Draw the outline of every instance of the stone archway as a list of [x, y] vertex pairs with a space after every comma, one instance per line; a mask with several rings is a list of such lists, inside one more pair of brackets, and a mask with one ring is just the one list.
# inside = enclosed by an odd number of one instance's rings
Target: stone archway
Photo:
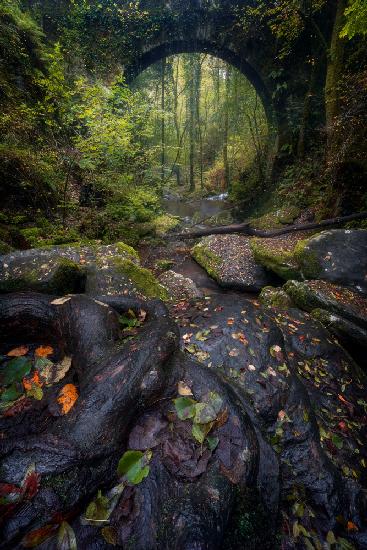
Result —
[[[196, 52], [208, 53], [229, 62], [244, 74], [254, 87], [261, 99], [267, 115], [272, 141], [272, 157], [284, 150], [290, 152], [294, 148], [304, 121], [304, 102], [309, 89], [309, 72], [308, 55], [311, 47], [306, 38], [287, 59], [279, 59], [276, 40], [267, 27], [243, 29], [237, 12], [249, 4], [249, 0], [184, 0], [142, 0], [141, 5], [150, 24], [154, 21], [153, 28], [148, 36], [133, 37], [131, 47], [132, 57], [125, 56], [124, 71], [128, 82], [132, 81], [140, 72], [161, 59], [173, 54]], [[314, 111], [323, 114], [322, 92], [323, 79], [321, 74], [312, 100]], [[310, 126], [319, 124], [319, 120], [310, 122]]]

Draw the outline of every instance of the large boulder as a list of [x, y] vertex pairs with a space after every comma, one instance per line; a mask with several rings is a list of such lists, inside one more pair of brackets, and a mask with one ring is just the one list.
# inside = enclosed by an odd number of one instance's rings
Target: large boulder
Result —
[[367, 230], [359, 229], [354, 230], [338, 229], [323, 232], [313, 237], [302, 243], [302, 246], [298, 246], [296, 256], [301, 273], [304, 278], [313, 279], [323, 279], [349, 287], [354, 288], [360, 292], [367, 293]]
[[258, 264], [263, 266], [285, 280], [296, 279], [300, 280], [303, 278], [301, 274], [296, 252], [298, 248], [310, 234], [310, 232], [301, 231], [270, 238], [252, 238], [250, 241], [251, 250], [255, 259]]
[[324, 281], [319, 280], [303, 281], [288, 281], [283, 288], [296, 306], [306, 311], [311, 312], [315, 309], [323, 309], [340, 316], [358, 325], [367, 329], [367, 299], [362, 296], [357, 292], [347, 288]]
[[367, 230], [351, 230], [337, 229], [323, 232], [310, 237], [310, 232], [298, 232], [267, 239], [255, 238], [251, 240], [251, 249], [257, 262], [286, 280], [321, 279], [353, 288], [362, 293], [367, 293]]
[[208, 274], [222, 286], [226, 288], [232, 288], [244, 291], [258, 291], [265, 286], [271, 284], [273, 278], [265, 268], [257, 264], [251, 251], [248, 237], [237, 235], [213, 235], [203, 238], [192, 250], [192, 254], [195, 260], [206, 270]]
[[286, 293], [294, 304], [305, 311], [310, 312], [312, 316], [323, 324], [358, 361], [364, 356], [367, 348], [367, 299], [357, 292], [342, 286], [333, 284], [327, 281], [313, 280], [311, 281], [288, 281], [281, 290]]
[[164, 299], [168, 298], [167, 292], [158, 282], [150, 271], [141, 267], [138, 254], [133, 248], [121, 242], [114, 245], [98, 246], [58, 246], [40, 249], [13, 252], [0, 257], [0, 292], [4, 293], [14, 291], [32, 290], [60, 294], [83, 292], [93, 295], [102, 294], [110, 295], [123, 294], [134, 294], [146, 297], [158, 297]]

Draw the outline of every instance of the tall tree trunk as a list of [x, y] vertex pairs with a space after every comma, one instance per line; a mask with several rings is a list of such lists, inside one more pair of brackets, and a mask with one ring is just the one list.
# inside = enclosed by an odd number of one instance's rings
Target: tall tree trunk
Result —
[[303, 108], [302, 119], [299, 134], [297, 148], [297, 155], [299, 159], [303, 159], [305, 155], [307, 126], [308, 128], [310, 114], [311, 110], [311, 100], [313, 93], [315, 83], [316, 71], [316, 57], [310, 60], [311, 66], [309, 80], [309, 85], [305, 96]]
[[327, 69], [325, 88], [325, 105], [326, 119], [327, 141], [327, 160], [329, 163], [333, 159], [337, 146], [338, 139], [336, 134], [334, 125], [337, 117], [340, 111], [340, 81], [342, 76], [344, 51], [345, 42], [339, 36], [344, 24], [344, 13], [347, 6], [347, 0], [338, 0], [337, 5], [333, 29], [330, 47]]
[[165, 177], [165, 86], [166, 64], [166, 58], [163, 58], [161, 64], [161, 180], [163, 184]]
[[198, 136], [199, 144], [200, 171], [200, 186], [202, 190], [204, 186], [203, 181], [203, 137], [202, 133], [201, 112], [201, 84], [202, 76], [201, 72], [202, 66], [201, 56], [197, 55], [195, 58], [195, 93], [196, 115], [196, 124]]
[[195, 97], [194, 58], [192, 54], [189, 57], [188, 71], [189, 85], [188, 112], [189, 121], [188, 119], [189, 129], [189, 188], [190, 192], [195, 191], [195, 177], [194, 173], [195, 157]]
[[225, 72], [225, 95], [224, 116], [223, 139], [223, 156], [224, 174], [225, 188], [228, 192], [230, 189], [230, 172], [228, 156], [228, 149], [229, 127], [229, 108], [230, 86], [230, 68], [227, 64]]

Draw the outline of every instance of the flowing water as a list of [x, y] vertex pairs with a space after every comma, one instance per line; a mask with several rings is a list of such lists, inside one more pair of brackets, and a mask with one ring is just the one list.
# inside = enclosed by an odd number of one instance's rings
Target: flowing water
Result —
[[[158, 259], [171, 259], [174, 263], [171, 269], [193, 280], [197, 287], [206, 295], [211, 295], [227, 293], [231, 292], [220, 287], [194, 259], [190, 256], [190, 249], [193, 245], [192, 241], [180, 240], [182, 241], [167, 240], [166, 245], [157, 247], [146, 246], [140, 247], [139, 251], [143, 264], [157, 273], [155, 266]], [[175, 196], [168, 195], [163, 198], [162, 205], [163, 209], [169, 214], [180, 217], [182, 221], [181, 229], [188, 229], [192, 227], [193, 230], [202, 228], [208, 225], [209, 218], [214, 218], [221, 214], [224, 215], [232, 214], [233, 205], [228, 200], [228, 194], [225, 193], [206, 198], [185, 200]], [[220, 225], [229, 222], [218, 221], [217, 224]]]
[[216, 195], [211, 197], [196, 199], [185, 200], [175, 196], [167, 196], [163, 198], [162, 206], [165, 211], [170, 214], [182, 218], [184, 225], [193, 225], [193, 223], [201, 223], [205, 226], [208, 219], [212, 217], [215, 217], [222, 213], [229, 212], [231, 208], [231, 204], [228, 200], [228, 193], [222, 193], [224, 194]]

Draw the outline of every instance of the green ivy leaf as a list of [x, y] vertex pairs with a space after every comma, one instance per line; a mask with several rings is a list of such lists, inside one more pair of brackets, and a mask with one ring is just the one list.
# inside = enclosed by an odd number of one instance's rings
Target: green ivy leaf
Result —
[[216, 420], [217, 414], [211, 405], [207, 403], [198, 403], [194, 406], [195, 414], [193, 422], [196, 424], [206, 424], [215, 420]]
[[125, 476], [128, 481], [133, 484], [139, 484], [144, 478], [148, 476], [150, 469], [151, 468], [147, 465], [150, 461], [152, 456], [152, 452], [143, 453], [140, 451], [126, 451], [120, 460], [118, 465], [117, 472], [120, 477]]
[[195, 407], [197, 403], [196, 401], [188, 397], [182, 397], [174, 399], [174, 403], [176, 410], [178, 416], [180, 420], [184, 420], [195, 417]]
[[88, 505], [85, 515], [86, 520], [91, 520], [100, 522], [107, 521], [109, 516], [109, 500], [107, 497], [103, 496], [101, 491], [99, 490], [97, 495], [93, 501]]
[[210, 392], [207, 401], [209, 404], [214, 410], [216, 414], [217, 415], [218, 415], [222, 407], [223, 403], [223, 401], [221, 397], [215, 392]]
[[203, 424], [195, 424], [194, 422], [192, 429], [192, 434], [195, 439], [201, 444], [203, 443], [207, 435], [210, 431], [213, 425], [213, 423]]
[[15, 358], [8, 363], [5, 368], [2, 374], [2, 378], [1, 383], [6, 386], [10, 385], [14, 382], [21, 382], [24, 376], [28, 375], [30, 373], [32, 365], [31, 361], [25, 356]]
[[4, 391], [1, 395], [1, 401], [4, 402], [10, 402], [14, 401], [19, 398], [22, 394], [22, 392], [19, 392], [15, 383], [14, 383]]
[[40, 401], [43, 397], [43, 391], [41, 387], [36, 384], [33, 384], [31, 389], [26, 392], [27, 397], [30, 397]]

